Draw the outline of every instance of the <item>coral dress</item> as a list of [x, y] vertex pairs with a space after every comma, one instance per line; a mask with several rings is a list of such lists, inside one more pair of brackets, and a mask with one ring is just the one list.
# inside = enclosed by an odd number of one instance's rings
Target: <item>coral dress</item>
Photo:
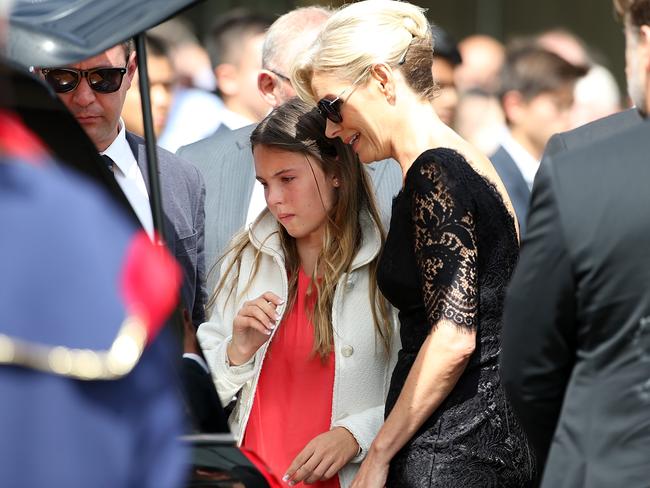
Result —
[[[334, 352], [323, 362], [320, 355], [313, 353], [314, 329], [307, 312], [313, 305], [313, 297], [306, 294], [311, 280], [300, 268], [296, 301], [279, 326], [266, 353], [255, 393], [254, 401], [244, 435], [243, 446], [259, 455], [278, 478], [282, 478], [295, 458], [314, 437], [330, 430], [335, 369]], [[329, 480], [310, 485], [319, 488], [339, 488], [338, 475]], [[302, 483], [294, 486], [302, 487]]]

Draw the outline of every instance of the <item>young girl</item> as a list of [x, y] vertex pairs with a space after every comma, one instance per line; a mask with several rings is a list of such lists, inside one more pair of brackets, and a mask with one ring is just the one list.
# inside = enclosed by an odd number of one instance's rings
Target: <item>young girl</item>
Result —
[[348, 487], [383, 421], [384, 403], [390, 374], [399, 345], [390, 308], [376, 288], [376, 271], [383, 235], [367, 175], [349, 146], [324, 137], [325, 120], [316, 109], [294, 98], [268, 115], [251, 134], [257, 179], [264, 185], [267, 208], [247, 231], [235, 237], [225, 257], [220, 281], [212, 298], [213, 311], [210, 322], [202, 324], [197, 333], [224, 405], [240, 392], [230, 422], [240, 444], [256, 452], [278, 476], [291, 485], [304, 482], [323, 487]]

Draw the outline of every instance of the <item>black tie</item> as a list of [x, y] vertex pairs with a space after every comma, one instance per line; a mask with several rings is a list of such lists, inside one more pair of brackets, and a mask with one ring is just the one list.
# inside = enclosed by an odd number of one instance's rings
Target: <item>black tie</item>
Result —
[[114, 162], [109, 156], [105, 155], [101, 155], [102, 160], [103, 160], [106, 165], [106, 166], [110, 172], [113, 172], [113, 168]]

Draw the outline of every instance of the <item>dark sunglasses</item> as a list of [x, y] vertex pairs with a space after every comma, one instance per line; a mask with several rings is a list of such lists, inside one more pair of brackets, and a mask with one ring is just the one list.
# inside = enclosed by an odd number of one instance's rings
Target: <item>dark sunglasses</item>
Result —
[[348, 87], [342, 91], [339, 95], [333, 99], [323, 98], [317, 102], [317, 107], [321, 115], [335, 123], [341, 123], [343, 119], [341, 113], [341, 106], [344, 102], [343, 97], [346, 92], [350, 89], [350, 97], [352, 92], [358, 83], [364, 78], [368, 71], [369, 70], [364, 70], [362, 74]]
[[[318, 109], [321, 115], [333, 122], [338, 124], [342, 122], [343, 120], [341, 112], [341, 106], [344, 101], [342, 98], [346, 91], [353, 88], [360, 82], [369, 70], [365, 70], [351, 85], [351, 86], [342, 91], [340, 95], [333, 99], [322, 98], [317, 104]], [[400, 58], [397, 64], [401, 66], [405, 63], [407, 54], [410, 46], [410, 42], [403, 54]]]
[[117, 91], [120, 87], [122, 83], [123, 77], [127, 70], [126, 68], [116, 67], [110, 67], [108, 68], [96, 68], [88, 70], [82, 70], [71, 68], [42, 68], [41, 72], [47, 82], [53, 89], [56, 93], [67, 93], [76, 89], [79, 84], [82, 77], [85, 77], [91, 89], [99, 93], [112, 93]]

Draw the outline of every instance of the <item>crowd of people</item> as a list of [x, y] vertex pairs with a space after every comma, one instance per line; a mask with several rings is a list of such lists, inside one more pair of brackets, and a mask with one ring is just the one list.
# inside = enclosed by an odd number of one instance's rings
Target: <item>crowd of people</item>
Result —
[[[625, 29], [628, 95], [633, 106], [626, 109], [612, 75], [579, 38], [559, 28], [504, 44], [483, 34], [457, 41], [415, 4], [393, 0], [364, 0], [338, 8], [300, 7], [275, 19], [238, 9], [218, 19], [208, 35], [205, 50], [178, 20], [162, 25], [147, 34], [148, 66], [168, 256], [163, 259], [145, 245], [138, 260], [160, 267], [158, 289], [165, 273], [176, 276], [185, 331], [181, 380], [191, 427], [196, 432], [232, 432], [241, 449], [254, 452], [285, 485], [354, 488], [411, 487], [647, 487], [650, 479], [650, 247], [650, 135], [646, 115], [650, 107], [650, 0], [612, 0]], [[84, 269], [108, 275], [130, 265], [129, 243], [139, 226], [146, 242], [155, 241], [134, 42], [130, 39], [93, 57], [67, 66], [36, 66], [33, 72], [54, 92], [84, 130], [134, 211], [128, 225], [102, 203], [77, 218], [106, 223], [97, 243], [116, 243], [98, 269], [72, 229], [69, 237]], [[124, 375], [142, 391], [133, 397], [151, 416], [129, 414], [135, 444], [162, 451], [154, 475], [115, 479], [113, 486], [180, 486], [186, 453], [169, 441], [179, 434], [181, 410], [173, 391], [164, 333], [142, 352], [141, 366]], [[65, 188], [61, 195], [20, 210], [21, 219], [42, 219], [45, 205], [59, 205], [71, 215], [88, 204], [84, 182], [73, 199], [75, 178], [21, 165], [5, 129], [0, 131], [2, 222], [18, 228], [12, 205], [17, 178], [36, 193], [49, 184]], [[12, 353], [13, 336], [38, 343], [28, 324], [55, 305], [48, 301], [0, 338], [0, 364], [44, 370]], [[111, 394], [93, 391], [109, 410], [129, 412], [117, 386]], [[4, 282], [0, 303], [18, 317], [17, 294]], [[107, 317], [132, 312], [132, 301], [112, 297]], [[71, 370], [50, 364], [53, 382], [75, 381]], [[140, 275], [125, 287], [163, 296]], [[106, 337], [98, 343], [66, 338], [71, 348], [105, 348]], [[61, 270], [44, 267], [33, 280], [49, 284]], [[89, 314], [103, 290], [91, 288], [81, 313]], [[4, 109], [0, 119], [15, 131], [27, 131]], [[116, 420], [109, 414], [94, 434], [101, 438]], [[77, 289], [63, 287], [59, 301], [69, 300], [83, 283], [73, 280]], [[17, 253], [15, 239], [2, 239], [4, 254]], [[57, 390], [55, 406], [63, 408], [72, 397]], [[124, 457], [118, 457], [111, 474], [127, 470]], [[15, 396], [15, 385], [2, 385], [4, 397]], [[8, 412], [1, 424], [10, 429], [14, 417]], [[23, 478], [30, 487], [47, 477]], [[161, 322], [160, 315], [149, 311], [150, 322]], [[164, 272], [170, 256], [179, 264]], [[65, 425], [47, 431], [57, 436]]]

